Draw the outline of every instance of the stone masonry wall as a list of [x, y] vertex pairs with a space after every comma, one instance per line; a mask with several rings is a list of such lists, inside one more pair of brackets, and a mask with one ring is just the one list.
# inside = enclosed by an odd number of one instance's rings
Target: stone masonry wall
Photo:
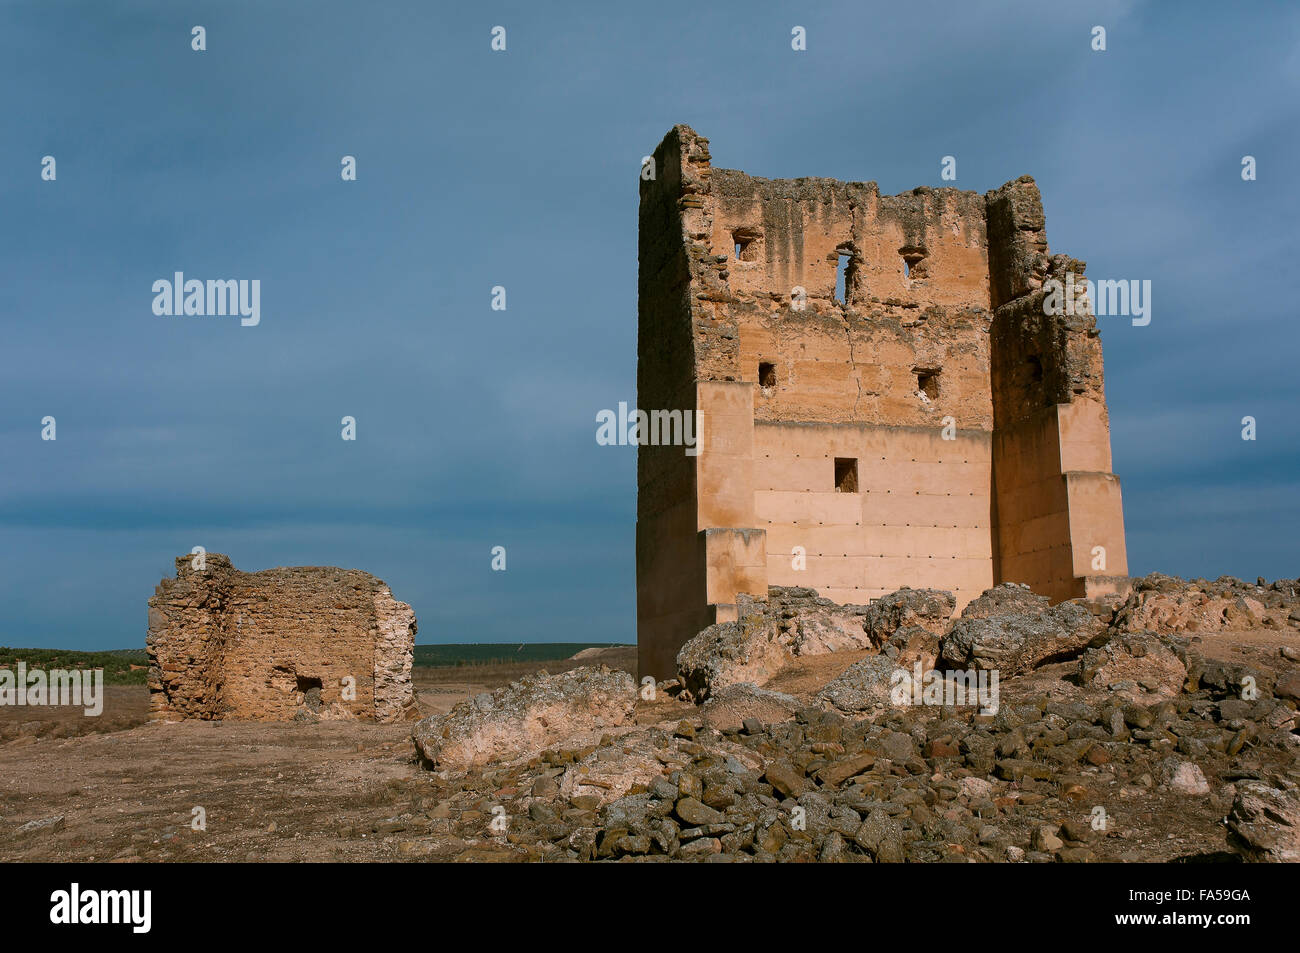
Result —
[[162, 580], [149, 602], [148, 648], [150, 660], [151, 717], [163, 719], [216, 719], [285, 720], [298, 718], [399, 720], [415, 712], [410, 679], [416, 623], [411, 607], [394, 599], [386, 584], [367, 573], [330, 567], [280, 568], [251, 573], [238, 572], [225, 555], [208, 553], [199, 569], [190, 555], [176, 558], [177, 578]]
[[688, 410], [696, 415], [701, 453], [689, 457], [680, 446], [641, 446], [638, 455], [637, 580], [639, 660], [642, 674], [668, 675], [677, 648], [703, 626], [733, 620], [741, 595], [765, 599], [769, 586], [806, 586], [841, 604], [864, 603], [906, 586], [952, 591], [959, 609], [997, 581], [1023, 582], [1056, 600], [1120, 589], [1127, 572], [1119, 482], [1112, 472], [1099, 335], [1092, 315], [1045, 316], [1043, 281], [1071, 273], [1082, 280], [1083, 262], [1049, 252], [1041, 197], [1027, 175], [987, 194], [926, 186], [888, 197], [875, 184], [814, 177], [776, 180], [713, 167], [708, 140], [685, 126], [675, 126], [653, 152], [653, 176], [641, 176], [638, 407], [645, 412]]

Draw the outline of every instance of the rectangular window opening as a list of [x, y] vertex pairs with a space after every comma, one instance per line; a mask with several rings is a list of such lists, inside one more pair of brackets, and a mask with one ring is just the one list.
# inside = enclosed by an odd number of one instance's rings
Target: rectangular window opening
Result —
[[760, 247], [761, 232], [757, 229], [746, 227], [733, 231], [732, 236], [736, 260], [749, 262], [758, 260]]
[[775, 364], [767, 362], [760, 362], [758, 375], [760, 387], [765, 391], [773, 389], [777, 386], [777, 373]]
[[858, 493], [858, 460], [854, 458], [834, 458], [834, 469], [835, 491], [843, 493]]
[[917, 390], [929, 399], [934, 401], [939, 395], [939, 371], [935, 369], [920, 369], [916, 370], [917, 378]]

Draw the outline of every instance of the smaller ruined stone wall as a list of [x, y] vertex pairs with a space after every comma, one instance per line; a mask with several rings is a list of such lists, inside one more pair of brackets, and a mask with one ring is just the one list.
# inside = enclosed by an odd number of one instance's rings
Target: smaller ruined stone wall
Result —
[[394, 599], [386, 584], [367, 573], [330, 567], [279, 568], [255, 573], [238, 572], [222, 554], [207, 554], [199, 567], [191, 556], [177, 558], [177, 579], [163, 579], [150, 602], [148, 644], [150, 656], [151, 715], [157, 718], [284, 720], [295, 718], [399, 720], [414, 709], [410, 680], [416, 624], [411, 607]]

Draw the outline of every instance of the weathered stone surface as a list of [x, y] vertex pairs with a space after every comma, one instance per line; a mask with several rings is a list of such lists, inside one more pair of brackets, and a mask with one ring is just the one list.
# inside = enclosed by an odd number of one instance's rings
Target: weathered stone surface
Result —
[[702, 707], [701, 714], [706, 725], [721, 730], [739, 728], [749, 719], [755, 719], [761, 723], [781, 722], [792, 718], [803, 703], [791, 695], [762, 688], [746, 681], [728, 686], [712, 693]]
[[1162, 762], [1160, 766], [1161, 780], [1173, 790], [1185, 795], [1199, 796], [1210, 793], [1210, 787], [1201, 769], [1195, 763], [1177, 758], [1171, 757]]
[[898, 863], [904, 860], [903, 826], [883, 809], [873, 810], [854, 835], [854, 841], [878, 862], [885, 863]]
[[811, 789], [811, 785], [801, 772], [788, 759], [777, 759], [766, 766], [765, 779], [777, 791], [785, 797], [796, 797]]
[[920, 663], [923, 672], [932, 669], [937, 661], [941, 650], [942, 636], [933, 629], [915, 625], [901, 627], [893, 632], [882, 651], [893, 659], [902, 667], [911, 670], [916, 663]]
[[825, 686], [818, 694], [817, 698], [845, 711], [860, 712], [892, 706], [890, 695], [895, 685], [904, 683], [910, 695], [911, 675], [894, 660], [885, 655], [873, 655], [857, 661], [844, 672]]
[[653, 753], [645, 750], [615, 751], [613, 757], [602, 758], [602, 749], [598, 749], [579, 761], [566, 767], [559, 785], [559, 794], [571, 800], [576, 797], [595, 796], [600, 804], [622, 797], [635, 788], [649, 784], [662, 775], [663, 766]]
[[1066, 658], [1079, 654], [1091, 642], [1106, 633], [1106, 624], [1079, 601], [1067, 601], [1038, 613], [1019, 611], [958, 620], [942, 643], [941, 660], [956, 668], [995, 669], [1004, 677], [1029, 670], [1053, 658]]
[[375, 593], [374, 602], [375, 615], [374, 676], [374, 706], [376, 721], [394, 721], [414, 713], [411, 680], [414, 655], [415, 614], [410, 606], [394, 599], [386, 586]]
[[1039, 613], [1050, 607], [1050, 600], [1047, 596], [1036, 593], [1026, 584], [1011, 582], [1005, 582], [986, 590], [978, 597], [970, 602], [961, 612], [961, 619], [985, 618], [996, 616], [1020, 613]]
[[1295, 789], [1285, 790], [1257, 781], [1247, 781], [1240, 784], [1226, 823], [1229, 830], [1229, 842], [1248, 862], [1300, 863], [1300, 796]]
[[1082, 685], [1095, 685], [1117, 694], [1131, 702], [1152, 703], [1154, 697], [1173, 697], [1179, 693], [1188, 677], [1186, 648], [1152, 633], [1121, 633], [1101, 647], [1086, 649], [1080, 659], [1079, 679]]
[[748, 682], [761, 686], [794, 659], [843, 651], [881, 648], [894, 639], [892, 655], [909, 663], [919, 659], [927, 669], [933, 662], [938, 648], [938, 635], [947, 629], [955, 603], [950, 592], [905, 589], [887, 595], [868, 606], [842, 605], [818, 596], [814, 590], [794, 587], [772, 587], [766, 603], [742, 595], [738, 601], [739, 621], [719, 623], [702, 631], [683, 646], [677, 657], [677, 674], [697, 702], [728, 685]]
[[821, 769], [817, 774], [818, 780], [825, 785], [836, 786], [853, 777], [871, 768], [875, 763], [876, 755], [872, 752], [867, 751], [843, 758]]
[[866, 627], [873, 614], [873, 607], [849, 604], [841, 605], [822, 597], [813, 589], [797, 587], [771, 587], [768, 592], [767, 612], [778, 621], [781, 640], [794, 656], [813, 656], [848, 650], [866, 648], [872, 645], [871, 634]]
[[879, 598], [866, 607], [862, 625], [871, 640], [871, 647], [882, 648], [900, 629], [918, 627], [941, 637], [948, 630], [957, 604], [952, 593], [940, 590], [904, 588]]
[[553, 676], [543, 672], [528, 676], [490, 694], [486, 693], [460, 703], [444, 715], [426, 718], [416, 724], [412, 737], [423, 760], [438, 768], [457, 770], [490, 761], [521, 757], [537, 753], [563, 739], [585, 732], [625, 725], [632, 721], [636, 700], [635, 684], [630, 673], [601, 668], [582, 667]]
[[392, 722], [415, 714], [410, 678], [416, 621], [410, 606], [395, 600], [386, 584], [365, 572], [327, 567], [280, 568], [251, 573], [238, 572], [225, 555], [209, 552], [201, 558], [186, 556], [176, 558], [177, 578], [162, 580], [149, 602], [148, 652], [151, 716], [160, 719], [208, 719], [305, 720], [361, 718]]
[[691, 827], [721, 823], [725, 817], [722, 813], [709, 807], [693, 797], [682, 797], [676, 802], [675, 809], [677, 816], [685, 823]]
[[61, 815], [55, 815], [31, 821], [22, 825], [13, 832], [14, 837], [23, 837], [40, 834], [57, 833], [63, 830], [66, 826], [65, 817]]
[[1120, 631], [1205, 632], [1241, 631], [1256, 628], [1287, 628], [1297, 624], [1289, 617], [1300, 605], [1294, 580], [1281, 580], [1270, 585], [1259, 584], [1253, 585], [1231, 577], [1223, 577], [1213, 582], [1202, 580], [1187, 581], [1158, 572], [1132, 581], [1132, 591], [1117, 613], [1115, 626]]
[[705, 629], [683, 646], [677, 656], [677, 671], [685, 687], [698, 702], [727, 686], [747, 682], [761, 686], [790, 661], [792, 656], [781, 638], [776, 621], [757, 612], [738, 621], [720, 623]]

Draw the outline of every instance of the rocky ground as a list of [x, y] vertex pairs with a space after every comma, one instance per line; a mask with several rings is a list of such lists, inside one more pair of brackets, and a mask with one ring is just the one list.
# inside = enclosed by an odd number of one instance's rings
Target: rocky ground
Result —
[[[1300, 861], [1300, 663], [1300, 603], [1295, 582], [1183, 581], [1155, 575], [1136, 581], [1132, 595], [1104, 603], [1070, 602], [1052, 608], [1019, 586], [993, 589], [954, 620], [948, 594], [906, 590], [866, 607], [834, 606], [807, 590], [773, 590], [768, 601], [748, 604], [740, 621], [710, 628], [682, 649], [677, 677], [648, 688], [634, 680], [629, 650], [571, 662], [567, 672], [443, 670], [416, 685], [425, 718], [413, 725], [159, 723], [74, 738], [22, 732], [0, 745], [0, 859], [239, 860], [379, 860], [1013, 862]], [[934, 670], [997, 677], [997, 700], [953, 698], [958, 679], [927, 674], [913, 689], [909, 679]], [[205, 807], [206, 830], [191, 829], [195, 806]]]

